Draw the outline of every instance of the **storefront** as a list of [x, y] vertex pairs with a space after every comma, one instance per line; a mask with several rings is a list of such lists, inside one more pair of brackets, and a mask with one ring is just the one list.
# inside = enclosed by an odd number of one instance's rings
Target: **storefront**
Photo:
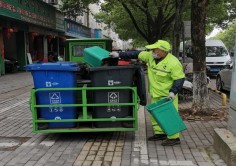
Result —
[[65, 19], [65, 34], [67, 38], [91, 38], [91, 29], [83, 25], [71, 20], [67, 19]]
[[9, 59], [14, 59], [19, 61], [20, 70], [23, 70], [25, 65], [28, 63], [27, 53], [30, 53], [32, 61], [47, 61], [49, 53], [53, 52], [54, 54], [58, 55], [60, 48], [60, 38], [64, 36], [65, 29], [64, 26], [64, 19], [63, 15], [52, 6], [42, 1], [34, 0], [20, 0], [16, 1], [8, 0], [0, 0], [0, 48], [3, 53], [4, 58]]
[[29, 27], [28, 31], [26, 35], [29, 42], [27, 44], [27, 49], [28, 47], [27, 53], [28, 51], [31, 55], [32, 59], [33, 62], [42, 61], [48, 61], [48, 55], [53, 52], [53, 54], [57, 55], [59, 50], [59, 33], [43, 29], [39, 27], [33, 26], [29, 26]]

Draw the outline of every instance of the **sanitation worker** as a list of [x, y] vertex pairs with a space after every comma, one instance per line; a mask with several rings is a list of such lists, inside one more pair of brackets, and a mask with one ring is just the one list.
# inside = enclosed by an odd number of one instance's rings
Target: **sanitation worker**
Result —
[[[185, 74], [184, 74], [182, 65], [176, 57], [170, 53], [170, 49], [171, 49], [170, 45], [167, 41], [159, 40], [153, 44], [145, 46], [149, 51], [134, 51], [118, 52], [120, 53], [115, 52], [111, 52], [110, 55], [112, 57], [120, 57], [121, 59], [130, 58], [137, 58], [147, 63], [148, 71], [149, 89], [149, 93], [151, 97], [151, 103], [156, 102], [166, 97], [171, 98], [176, 109], [178, 112], [178, 94], [181, 90], [185, 79]], [[151, 141], [156, 141], [163, 140], [162, 143], [163, 146], [172, 146], [180, 143], [180, 138], [179, 140], [180, 135], [179, 133], [169, 136], [167, 136], [152, 116], [151, 117], [151, 121], [154, 131], [154, 135], [147, 139]]]

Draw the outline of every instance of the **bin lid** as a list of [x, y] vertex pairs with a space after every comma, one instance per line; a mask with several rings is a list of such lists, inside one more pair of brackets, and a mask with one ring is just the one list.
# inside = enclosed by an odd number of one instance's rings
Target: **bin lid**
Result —
[[41, 70], [56, 71], [78, 71], [79, 69], [76, 63], [66, 62], [58, 62], [56, 63], [44, 63], [30, 64], [26, 66], [26, 70], [29, 71], [37, 71]]
[[120, 70], [125, 69], [135, 69], [136, 71], [136, 66], [132, 65], [129, 65], [125, 66], [110, 66], [96, 67], [91, 67], [87, 69], [92, 72], [95, 71], [95, 72], [98, 71], [115, 70], [119, 70], [122, 69]]

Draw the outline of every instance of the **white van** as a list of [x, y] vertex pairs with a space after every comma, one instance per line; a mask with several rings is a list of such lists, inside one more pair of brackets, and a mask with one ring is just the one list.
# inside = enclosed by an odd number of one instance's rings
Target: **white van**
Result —
[[206, 40], [206, 64], [208, 68], [207, 74], [216, 74], [226, 66], [228, 65], [232, 65], [232, 61], [229, 53], [226, 47], [222, 41], [220, 40]]
[[[232, 65], [232, 61], [229, 53], [226, 47], [222, 41], [220, 40], [206, 40], [206, 58], [207, 74], [212, 75], [213, 75], [217, 74], [220, 70], [224, 69], [227, 65]], [[185, 45], [185, 53], [186, 55], [191, 57], [191, 41], [187, 41]], [[181, 43], [180, 46], [180, 55], [182, 54], [183, 48], [183, 43]], [[191, 61], [186, 61], [186, 60], [184, 61], [188, 63], [190, 62], [191, 64]]]

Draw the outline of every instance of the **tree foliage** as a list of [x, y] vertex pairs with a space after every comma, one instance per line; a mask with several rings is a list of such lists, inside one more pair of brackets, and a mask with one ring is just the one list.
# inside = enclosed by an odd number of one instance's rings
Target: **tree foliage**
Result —
[[219, 32], [215, 37], [212, 38], [214, 39], [218, 39], [222, 40], [230, 52], [233, 52], [233, 49], [235, 41], [236, 27], [236, 23], [235, 21], [231, 23], [228, 27], [228, 28], [223, 31]]
[[[176, 7], [176, 0], [165, 0], [167, 1], [161, 0], [116, 0], [112, 1], [106, 1], [106, 3], [102, 5], [103, 13], [105, 13], [105, 16], [109, 15], [109, 20], [113, 22], [115, 26], [115, 30], [119, 35], [122, 39], [126, 39], [130, 38], [134, 39], [136, 38], [140, 40], [147, 41], [147, 43], [152, 43], [161, 38], [164, 39], [170, 38], [173, 29], [173, 25], [175, 17]], [[106, 22], [107, 18], [103, 16], [103, 21]]]
[[74, 20], [76, 20], [76, 17], [81, 16], [83, 16], [84, 13], [87, 12], [87, 8], [90, 3], [98, 3], [98, 0], [62, 0], [62, 4], [64, 4], [60, 6], [60, 9], [64, 14], [67, 18]]
[[[228, 1], [222, 0], [208, 0], [206, 4], [207, 5], [206, 8], [206, 35], [214, 29], [214, 27], [217, 27], [225, 29], [230, 21], [232, 21], [232, 17], [229, 17], [229, 11], [231, 10], [231, 6], [229, 5]], [[185, 8], [183, 12], [183, 19], [184, 21], [191, 20], [191, 1], [188, 1], [185, 6]]]
[[[133, 17], [137, 22], [141, 22], [138, 25], [141, 30], [147, 32], [149, 28], [146, 26], [148, 22], [142, 13], [136, 8], [134, 4], [129, 4], [130, 1], [123, 1], [123, 3], [127, 3], [127, 6], [131, 8], [132, 17], [130, 17], [127, 10], [123, 7], [119, 1], [113, 1], [109, 0], [109, 2], [107, 2], [103, 5], [102, 12], [104, 17], [100, 17], [100, 20], [106, 21], [109, 15], [109, 22], [113, 22], [115, 26], [115, 30], [119, 35], [124, 40], [128, 38], [137, 39], [136, 41], [148, 41], [137, 29], [131, 18]], [[228, 24], [235, 16], [235, 10], [233, 6], [233, 2], [235, 3], [236, 0], [224, 1], [226, 0], [207, 0], [206, 21], [206, 34], [212, 31], [216, 27], [226, 28]], [[183, 1], [183, 5], [182, 20], [191, 20], [191, 1]], [[168, 14], [167, 8], [171, 8], [176, 12], [177, 8], [173, 4], [177, 5], [177, 1], [172, 1], [172, 6], [165, 6], [172, 0], [167, 1], [163, 4], [164, 1], [158, 0], [154, 2], [160, 5], [156, 5], [162, 8], [164, 13]], [[162, 33], [160, 38], [172, 40], [172, 36], [171, 31], [173, 31], [173, 25], [174, 20], [173, 19], [168, 27], [169, 29], [167, 33]], [[146, 8], [148, 12], [153, 18], [157, 17], [158, 12], [154, 12], [151, 10], [158, 11], [159, 8], [155, 8], [155, 5], [151, 8]], [[158, 30], [162, 32], [163, 28], [160, 28], [161, 21], [152, 26], [150, 23], [150, 28]], [[157, 35], [152, 35], [154, 39], [150, 41], [155, 41], [158, 39]], [[142, 5], [142, 0], [136, 0], [136, 3], [141, 3]], [[150, 3], [151, 0], [145, 2]], [[158, 19], [152, 19], [154, 20], [158, 21]], [[137, 12], [133, 12], [134, 9]], [[152, 22], [154, 21], [149, 21]]]
[[[96, 15], [97, 20], [105, 23], [117, 33], [118, 33], [120, 38], [124, 40], [131, 39], [140, 43], [151, 43], [155, 42], [159, 38], [171, 40], [173, 29], [175, 17], [177, 2], [176, 0], [104, 0], [102, 6], [102, 12]], [[206, 33], [211, 32], [215, 26], [225, 29], [229, 24], [236, 16], [236, 0], [207, 0], [206, 27]], [[81, 16], [87, 9], [88, 4], [93, 3], [99, 3], [99, 0], [62, 0], [63, 4], [61, 7], [61, 9], [65, 14], [68, 18], [74, 19], [78, 16]], [[184, 6], [182, 16], [183, 20], [191, 20], [191, 1], [183, 0], [183, 4]]]
[[[121, 39], [134, 39], [134, 41], [152, 43], [159, 39], [166, 39], [170, 41], [172, 36], [172, 31], [178, 31], [177, 34], [181, 31], [179, 23], [183, 20], [192, 20], [191, 28], [193, 60], [194, 84], [193, 109], [197, 112], [203, 111], [203, 109], [208, 107], [209, 102], [207, 92], [206, 69], [205, 58], [206, 60], [205, 45], [205, 38], [206, 32], [211, 31], [216, 26], [225, 29], [236, 16], [236, 0], [190, 0], [192, 1], [184, 0], [105, 0], [101, 7], [102, 12], [96, 15], [97, 20], [105, 23], [116, 32], [118, 33]], [[176, 48], [178, 40], [176, 40], [173, 44]], [[175, 24], [174, 23], [175, 20], [180, 21]], [[174, 26], [178, 25], [178, 27], [173, 28]], [[179, 17], [175, 17], [178, 13]], [[79, 2], [76, 0], [70, 0], [73, 1]]]

